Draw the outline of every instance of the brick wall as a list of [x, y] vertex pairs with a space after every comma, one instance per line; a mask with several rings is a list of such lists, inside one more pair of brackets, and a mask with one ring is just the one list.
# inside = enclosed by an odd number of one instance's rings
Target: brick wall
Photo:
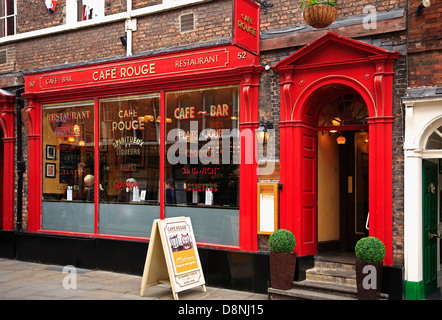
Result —
[[127, 9], [127, 0], [105, 0], [105, 14], [106, 16], [119, 13], [125, 12]]
[[423, 9], [422, 13], [419, 15], [415, 12], [417, 7], [422, 2], [418, 1], [414, 1], [409, 3], [409, 40], [408, 44], [409, 56], [409, 87], [436, 86], [442, 86], [442, 57], [441, 53], [442, 49], [442, 1], [431, 1], [431, 7]]
[[[134, 53], [188, 45], [195, 45], [199, 43], [210, 42], [215, 42], [223, 40], [230, 40], [232, 36], [231, 7], [231, 0], [221, 0], [223, 1], [209, 2], [177, 10], [169, 11], [150, 16], [138, 18], [138, 31], [134, 32]], [[180, 33], [179, 17], [183, 14], [194, 13], [195, 17], [195, 31]]]
[[22, 33], [65, 24], [66, 0], [59, 0], [55, 12], [51, 13], [48, 10], [43, 0], [17, 0], [17, 34]]
[[404, 154], [403, 150], [404, 130], [404, 119], [405, 115], [402, 106], [401, 98], [404, 96], [407, 86], [407, 68], [406, 64], [407, 60], [405, 56], [401, 56], [394, 66], [395, 75], [393, 79], [393, 114], [394, 118], [392, 136], [393, 134], [392, 149], [392, 170], [393, 188], [392, 192], [393, 230], [393, 263], [403, 265], [404, 261], [404, 189], [403, 185], [404, 179]]
[[[296, 1], [288, 0], [280, 0], [276, 1], [269, 1], [275, 5], [268, 9], [267, 14], [262, 14], [261, 21], [261, 31], [263, 32], [274, 29], [282, 29], [305, 24], [303, 17], [303, 9], [300, 8], [301, 0]], [[364, 7], [367, 5], [371, 5], [375, 7], [378, 12], [401, 8], [405, 8], [407, 2], [404, 0], [391, 0], [387, 1], [381, 0], [369, 0], [353, 1], [337, 0], [338, 14], [338, 19], [348, 17], [354, 15], [362, 15]]]
[[[231, 0], [221, 0], [223, 1], [209, 2], [192, 6], [183, 9], [167, 11], [138, 18], [137, 31], [133, 33], [133, 54], [138, 53], [201, 43], [214, 42], [231, 39]], [[94, 27], [81, 29], [22, 41], [6, 46], [17, 52], [13, 70], [0, 67], [0, 72], [22, 71], [67, 64], [90, 61], [121, 56], [125, 56], [126, 50], [120, 42], [120, 36], [125, 35], [124, 20]], [[195, 13], [196, 28], [193, 32], [180, 33], [179, 17], [182, 13]]]
[[154, 5], [161, 4], [162, 2], [162, 0], [133, 0], [132, 3], [132, 8], [135, 9], [146, 7]]
[[70, 64], [85, 61], [107, 58], [112, 56], [125, 54], [125, 49], [121, 44], [119, 36], [124, 35], [124, 21], [116, 23], [98, 26], [94, 28], [81, 29], [74, 32], [69, 32], [47, 36], [43, 38], [37, 38], [26, 40], [16, 43], [17, 59], [17, 71], [38, 69], [39, 68], [65, 64]]

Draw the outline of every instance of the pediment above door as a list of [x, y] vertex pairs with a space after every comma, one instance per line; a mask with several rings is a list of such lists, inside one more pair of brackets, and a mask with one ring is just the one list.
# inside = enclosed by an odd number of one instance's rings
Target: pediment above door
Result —
[[276, 64], [275, 69], [280, 70], [290, 68], [303, 68], [312, 67], [335, 66], [351, 63], [357, 63], [366, 62], [382, 58], [385, 59], [390, 57], [397, 58], [401, 55], [397, 50], [393, 52], [336, 34], [329, 32], [303, 47], [288, 57]]

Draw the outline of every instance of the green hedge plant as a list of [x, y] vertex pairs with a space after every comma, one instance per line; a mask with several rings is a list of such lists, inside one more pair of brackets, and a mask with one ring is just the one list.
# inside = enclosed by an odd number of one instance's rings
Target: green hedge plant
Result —
[[270, 250], [274, 252], [278, 252], [289, 253], [293, 252], [294, 249], [296, 245], [296, 241], [295, 237], [291, 231], [284, 229], [277, 229], [277, 230], [273, 232], [269, 239], [269, 242]]
[[365, 237], [360, 239], [357, 243], [355, 247], [355, 253], [356, 257], [359, 261], [375, 263], [379, 263], [382, 262], [385, 256], [385, 247], [381, 240], [375, 237]]
[[302, 0], [301, 8], [304, 9], [309, 6], [318, 5], [322, 4], [327, 5], [334, 7], [336, 6], [336, 4], [335, 0]]

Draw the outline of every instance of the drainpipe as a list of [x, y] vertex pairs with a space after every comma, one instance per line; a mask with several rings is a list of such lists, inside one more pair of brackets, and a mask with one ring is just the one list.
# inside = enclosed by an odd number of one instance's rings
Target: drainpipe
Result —
[[137, 19], [131, 17], [132, 11], [132, 0], [128, 0], [127, 3], [127, 18], [125, 22], [126, 40], [126, 55], [128, 56], [132, 56], [132, 48], [133, 32], [137, 30]]
[[16, 92], [15, 103], [16, 101], [16, 126], [17, 130], [16, 151], [16, 158], [18, 179], [17, 192], [17, 212], [16, 231], [21, 231], [22, 227], [22, 215], [23, 185], [23, 175], [25, 171], [25, 162], [23, 161], [22, 148], [22, 120], [21, 113], [24, 106], [24, 99], [20, 96], [24, 92], [24, 88], [19, 88]]

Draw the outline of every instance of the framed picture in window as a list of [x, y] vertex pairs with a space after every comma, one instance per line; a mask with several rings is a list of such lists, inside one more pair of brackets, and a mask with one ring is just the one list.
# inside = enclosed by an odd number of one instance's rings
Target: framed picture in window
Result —
[[56, 176], [56, 164], [54, 163], [46, 163], [45, 170], [45, 177], [48, 178], [55, 178]]
[[56, 146], [54, 145], [46, 145], [46, 159], [49, 160], [56, 160]]

